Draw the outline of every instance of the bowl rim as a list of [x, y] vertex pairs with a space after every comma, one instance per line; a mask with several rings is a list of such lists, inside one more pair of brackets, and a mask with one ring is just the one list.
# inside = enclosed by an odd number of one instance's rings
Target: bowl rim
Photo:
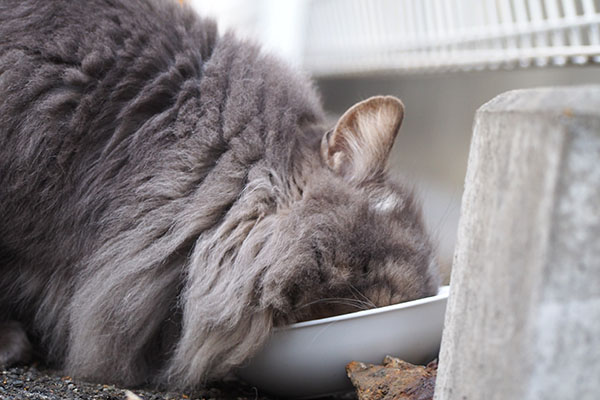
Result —
[[449, 294], [450, 285], [448, 285], [438, 287], [438, 292], [436, 295], [400, 303], [382, 307], [354, 312], [345, 314], [318, 319], [300, 322], [274, 329], [276, 331], [283, 331], [321, 325], [352, 319], [359, 318], [369, 315], [373, 315], [416, 306], [447, 298]]

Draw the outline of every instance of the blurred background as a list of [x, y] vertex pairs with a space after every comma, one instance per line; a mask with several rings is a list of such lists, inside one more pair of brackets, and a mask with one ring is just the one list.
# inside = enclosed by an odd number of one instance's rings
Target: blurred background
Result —
[[391, 157], [392, 173], [405, 178], [417, 188], [423, 203], [426, 222], [440, 243], [440, 261], [447, 282], [452, 260], [474, 115], [477, 108], [498, 94], [507, 90], [532, 87], [600, 83], [600, 0], [245, 0], [186, 0], [202, 15], [217, 19], [221, 31], [233, 30], [240, 36], [254, 40], [313, 77], [322, 95], [324, 105], [333, 122], [351, 105], [372, 95], [387, 94], [401, 98], [406, 105], [406, 116]]

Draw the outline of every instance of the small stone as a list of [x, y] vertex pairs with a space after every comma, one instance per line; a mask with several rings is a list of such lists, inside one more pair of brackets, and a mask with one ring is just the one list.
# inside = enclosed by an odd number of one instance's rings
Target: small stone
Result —
[[128, 390], [125, 391], [125, 392], [127, 400], [142, 400], [141, 398], [134, 393]]

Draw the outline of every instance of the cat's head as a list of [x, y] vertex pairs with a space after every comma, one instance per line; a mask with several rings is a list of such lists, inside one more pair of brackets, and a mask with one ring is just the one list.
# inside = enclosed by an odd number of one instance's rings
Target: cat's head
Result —
[[266, 292], [277, 293], [283, 310], [278, 323], [287, 323], [388, 305], [436, 294], [439, 283], [434, 247], [422, 221], [420, 206], [410, 190], [390, 177], [386, 170], [389, 154], [403, 118], [404, 108], [402, 102], [394, 97], [377, 96], [356, 104], [341, 117], [333, 129], [324, 134], [320, 144], [311, 157], [305, 157], [298, 168], [295, 182], [299, 196], [280, 211], [286, 219], [286, 231], [280, 233], [295, 238], [289, 244], [291, 257], [286, 261], [287, 267], [273, 268], [271, 277], [268, 272], [264, 280], [274, 288]]
[[[243, 238], [233, 258], [230, 251], [218, 252], [212, 248], [232, 243], [219, 239], [211, 244], [211, 252], [196, 250], [190, 264], [204, 266], [203, 257], [213, 254], [227, 261], [208, 275], [205, 268], [193, 270], [185, 296], [183, 334], [168, 372], [169, 376], [185, 385], [194, 385], [205, 377], [219, 377], [251, 356], [268, 337], [273, 327], [291, 323], [387, 305], [435, 294], [439, 284], [433, 246], [423, 224], [418, 204], [409, 190], [389, 177], [386, 171], [387, 159], [403, 117], [403, 104], [393, 97], [376, 97], [357, 104], [346, 112], [332, 130], [325, 133], [319, 143], [298, 142], [292, 151], [291, 173], [278, 173], [276, 168], [263, 167], [239, 200], [259, 213], [255, 217], [245, 209], [242, 221], [220, 229], [232, 236], [238, 234]], [[275, 211], [271, 200], [277, 196]]]

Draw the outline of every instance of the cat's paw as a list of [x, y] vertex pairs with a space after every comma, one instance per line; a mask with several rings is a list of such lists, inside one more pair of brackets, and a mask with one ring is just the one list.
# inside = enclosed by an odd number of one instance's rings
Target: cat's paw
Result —
[[15, 321], [6, 321], [4, 322], [0, 322], [0, 367], [7, 367], [16, 364], [26, 363], [31, 359], [32, 353], [32, 347], [21, 324]]

